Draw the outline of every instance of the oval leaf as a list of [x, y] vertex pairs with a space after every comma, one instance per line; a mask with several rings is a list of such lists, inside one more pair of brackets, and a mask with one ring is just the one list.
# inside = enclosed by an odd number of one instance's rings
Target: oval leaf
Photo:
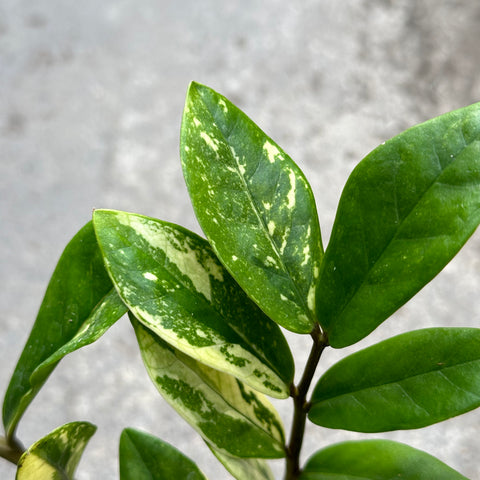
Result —
[[18, 464], [16, 480], [73, 480], [74, 473], [81, 456], [89, 440], [96, 430], [95, 426], [87, 422], [73, 422], [64, 425], [56, 429], [46, 436], [32, 445], [22, 456]]
[[365, 432], [377, 432], [424, 427], [464, 413], [480, 406], [480, 329], [466, 328], [433, 328], [406, 333], [379, 343], [347, 357], [330, 368], [319, 380], [313, 393], [309, 419], [320, 426]]
[[[66, 247], [52, 276], [36, 320], [11, 379], [3, 404], [3, 422], [8, 436], [13, 437], [18, 422], [26, 409], [56, 365], [56, 362], [46, 362], [34, 379], [30, 378], [33, 372], [52, 355], [75, 336], [113, 287], [103, 263], [103, 258], [99, 250], [91, 222], [79, 231]], [[109, 317], [107, 321], [111, 325], [117, 318]]]
[[193, 233], [178, 226], [143, 216], [108, 210], [96, 210], [94, 214], [94, 224], [107, 267], [122, 299], [139, 320], [170, 344], [201, 362], [238, 377], [253, 387], [274, 397], [285, 398], [289, 395], [289, 386], [293, 377], [293, 360], [287, 343], [278, 326], [264, 315], [261, 311], [245, 294], [221, 265], [206, 241]]
[[151, 379], [161, 394], [180, 415], [216, 450], [240, 457], [279, 458], [284, 456], [284, 437], [282, 425], [277, 413], [268, 401], [260, 394], [255, 392], [230, 375], [217, 371], [198, 362], [175, 349], [137, 321], [131, 317], [145, 365]]
[[218, 257], [245, 291], [271, 318], [284, 327], [297, 333], [309, 333], [316, 321], [315, 308], [315, 292], [323, 250], [315, 202], [310, 186], [301, 171], [282, 149], [264, 133], [242, 112], [224, 97], [205, 86], [192, 82], [187, 95], [181, 132], [181, 158], [187, 186], [197, 218]]
[[153, 436], [143, 432], [129, 428], [123, 430], [120, 439], [119, 454], [120, 468], [120, 480], [166, 480], [170, 479], [181, 480], [206, 480], [206, 478], [198, 468], [195, 463], [171, 445]]
[[365, 337], [433, 278], [449, 262], [475, 230], [480, 220], [480, 103], [438, 117], [408, 130], [375, 149], [353, 171], [343, 191], [330, 241], [323, 261], [317, 300], [318, 317], [329, 335], [330, 345], [339, 348], [352, 344]]
[[265, 460], [256, 458], [245, 458], [235, 457], [219, 451], [215, 449], [209, 444], [210, 449], [216, 457], [224, 466], [229, 473], [237, 480], [274, 480], [273, 473]]
[[351, 441], [330, 446], [315, 453], [307, 462], [299, 480], [330, 480], [334, 479], [349, 480], [389, 480], [398, 478], [404, 480], [422, 480], [426, 479], [445, 480], [469, 480], [431, 455], [404, 444], [386, 440], [367, 440], [365, 441]]

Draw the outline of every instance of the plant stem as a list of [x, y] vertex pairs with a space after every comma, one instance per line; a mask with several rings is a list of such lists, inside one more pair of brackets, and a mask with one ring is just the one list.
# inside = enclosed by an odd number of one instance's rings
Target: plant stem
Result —
[[323, 350], [328, 346], [328, 341], [317, 323], [311, 333], [313, 344], [303, 374], [298, 386], [292, 385], [291, 390], [291, 394], [294, 404], [294, 413], [289, 443], [286, 446], [286, 467], [285, 480], [297, 480], [301, 472], [299, 464], [300, 453], [303, 441], [306, 419], [310, 406], [306, 398], [311, 382]]
[[3, 437], [0, 437], [0, 457], [4, 458], [12, 463], [17, 464], [25, 450], [21, 444], [14, 437], [7, 441], [7, 439]]

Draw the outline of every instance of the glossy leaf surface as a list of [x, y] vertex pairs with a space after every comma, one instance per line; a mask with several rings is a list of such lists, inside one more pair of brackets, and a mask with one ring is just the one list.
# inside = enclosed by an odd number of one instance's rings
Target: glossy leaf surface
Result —
[[302, 172], [281, 148], [263, 132], [242, 112], [224, 97], [205, 86], [192, 82], [187, 95], [181, 132], [181, 156], [185, 179], [198, 221], [219, 258], [250, 297], [274, 320], [289, 330], [300, 333], [310, 333], [316, 320], [315, 309], [315, 291], [323, 251], [317, 213], [311, 188]]
[[401, 443], [385, 440], [369, 440], [365, 441], [353, 441], [333, 445], [317, 452], [308, 460], [299, 480], [390, 480], [394, 479], [411, 480], [424, 480], [428, 479], [443, 480], [468, 480], [468, 479], [431, 455]]
[[[104, 267], [102, 256], [98, 247], [91, 221], [77, 233], [64, 250], [50, 281], [36, 320], [11, 379], [3, 404], [3, 422], [8, 436], [12, 435], [22, 415], [56, 365], [56, 362], [46, 360], [71, 341], [96, 310], [104, 308], [100, 305], [112, 290], [113, 286]], [[105, 329], [119, 317], [109, 317], [106, 320]], [[31, 375], [43, 362], [47, 362], [37, 372], [34, 379], [30, 379]], [[105, 301], [110, 305], [110, 296]], [[57, 355], [57, 361], [62, 357]]]
[[120, 469], [120, 480], [206, 480], [206, 478], [198, 468], [195, 463], [171, 445], [153, 436], [143, 432], [129, 428], [123, 430], [120, 439], [119, 453]]
[[96, 430], [95, 426], [86, 422], [73, 422], [64, 425], [56, 429], [31, 446], [22, 456], [18, 464], [16, 480], [73, 480], [74, 473], [81, 456], [89, 440]]
[[256, 458], [241, 458], [232, 456], [214, 449], [209, 445], [213, 453], [231, 475], [237, 480], [274, 480], [273, 474], [268, 464], [265, 460]]
[[161, 394], [180, 415], [199, 432], [204, 439], [217, 450], [241, 457], [280, 458], [284, 456], [283, 444], [284, 440], [283, 427], [276, 411], [264, 397], [233, 377], [204, 365], [176, 350], [148, 329], [131, 317], [145, 365], [151, 379]]
[[219, 262], [207, 242], [195, 234], [178, 226], [143, 216], [108, 210], [95, 210], [94, 223], [106, 264], [120, 296], [139, 320], [174, 347], [203, 363], [236, 376], [253, 387], [274, 397], [285, 398], [289, 393], [289, 385], [293, 377], [293, 360], [287, 343], [278, 326], [261, 312], [259, 308], [249, 299]]
[[480, 220], [480, 103], [443, 115], [406, 131], [375, 149], [356, 167], [346, 184], [339, 205], [331, 237], [323, 262], [317, 299], [318, 317], [329, 335], [330, 344], [334, 347], [343, 347], [354, 343], [366, 336], [424, 286], [449, 262], [475, 230]]
[[364, 432], [376, 432], [424, 427], [464, 413], [480, 406], [480, 329], [466, 328], [432, 328], [406, 333], [374, 345], [347, 357], [329, 369], [319, 380], [312, 395], [312, 407], [308, 415], [311, 421], [322, 426]]

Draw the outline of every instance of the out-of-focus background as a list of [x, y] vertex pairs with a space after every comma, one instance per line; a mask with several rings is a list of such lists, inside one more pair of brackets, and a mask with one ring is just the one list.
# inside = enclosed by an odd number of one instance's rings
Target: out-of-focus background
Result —
[[[90, 217], [92, 208], [108, 207], [141, 213], [182, 224], [198, 232], [180, 169], [178, 149], [180, 120], [186, 91], [191, 79], [209, 85], [228, 97], [274, 138], [304, 170], [315, 192], [325, 245], [328, 239], [342, 185], [357, 162], [376, 145], [418, 122], [480, 100], [480, 3], [466, 0], [345, 0], [341, 2], [321, 0], [284, 1], [160, 0], [84, 0], [80, 2], [60, 0], [0, 0], [0, 396], [4, 394], [15, 364], [29, 332], [53, 268], [66, 243]], [[26, 446], [65, 422], [85, 419], [98, 425], [77, 472], [78, 480], [118, 478], [118, 438], [125, 425], [144, 429], [174, 444], [197, 462], [209, 478], [230, 478], [196, 435], [159, 396], [145, 373], [130, 326], [124, 318], [96, 343], [63, 359], [20, 423], [18, 434]], [[331, 364], [345, 354], [402, 331], [435, 325], [480, 326], [480, 238], [477, 233], [441, 275], [368, 338], [345, 351], [328, 351], [320, 368]], [[422, 430], [375, 435], [405, 442], [434, 454], [471, 479], [480, 479], [478, 462], [480, 410]], [[308, 426], [303, 458], [328, 443], [370, 436]], [[307, 338], [289, 335], [300, 370], [309, 347]], [[0, 458], [0, 479], [14, 479], [14, 468]], [[275, 402], [289, 429], [291, 401]], [[273, 464], [278, 476], [283, 466]]]

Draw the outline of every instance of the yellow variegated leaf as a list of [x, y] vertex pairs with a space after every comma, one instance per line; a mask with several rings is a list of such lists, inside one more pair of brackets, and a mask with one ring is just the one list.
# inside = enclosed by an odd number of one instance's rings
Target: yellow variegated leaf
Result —
[[94, 224], [107, 269], [121, 298], [140, 321], [171, 345], [202, 363], [235, 376], [256, 389], [274, 397], [285, 398], [289, 395], [289, 387], [293, 377], [293, 362], [289, 348], [278, 326], [266, 316], [244, 293], [216, 258], [207, 241], [181, 227], [144, 216], [109, 210], [96, 210], [94, 214]]

